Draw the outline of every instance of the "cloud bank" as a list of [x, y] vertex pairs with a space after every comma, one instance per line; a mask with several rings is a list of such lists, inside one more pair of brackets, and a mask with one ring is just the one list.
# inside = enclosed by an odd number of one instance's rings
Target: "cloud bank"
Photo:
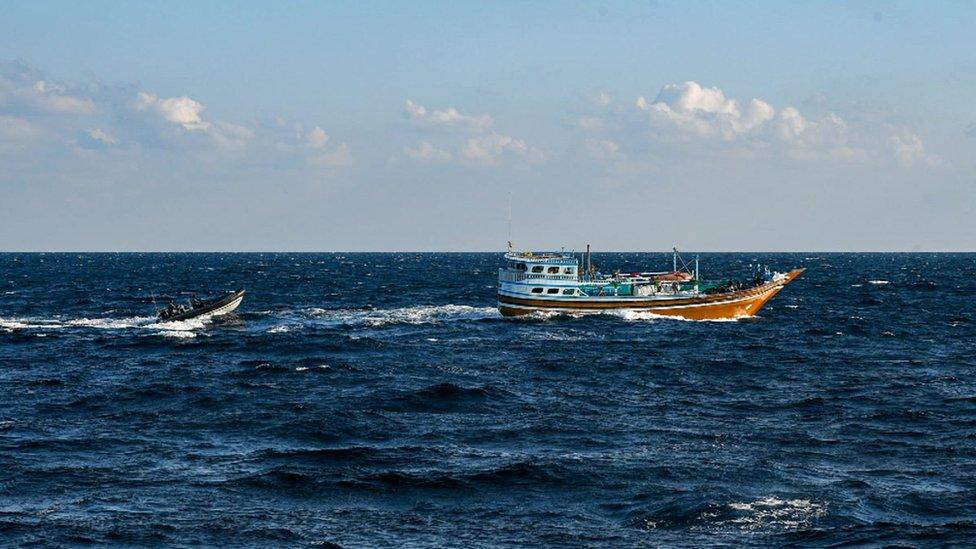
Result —
[[609, 100], [591, 102], [596, 109], [576, 117], [572, 125], [581, 135], [581, 146], [592, 159], [614, 162], [625, 162], [658, 155], [692, 154], [715, 161], [734, 158], [823, 163], [836, 165], [869, 164], [899, 166], [903, 168], [940, 166], [945, 164], [939, 157], [928, 152], [921, 137], [909, 128], [893, 122], [880, 123], [877, 119], [857, 111], [842, 115], [833, 111], [806, 113], [793, 106], [777, 108], [769, 101], [757, 97], [741, 101], [727, 95], [722, 89], [690, 81], [680, 84], [665, 84], [651, 101], [639, 95], [629, 109], [611, 109]]
[[[403, 124], [387, 139], [374, 143], [365, 156], [354, 155], [352, 145], [326, 131], [327, 124], [281, 120], [245, 123], [214, 118], [203, 101], [191, 94], [168, 96], [127, 85], [109, 86], [99, 82], [76, 84], [59, 82], [21, 62], [0, 63], [0, 151], [27, 150], [40, 147], [102, 151], [146, 151], [177, 148], [190, 155], [228, 154], [273, 166], [291, 165], [331, 170], [364, 162], [377, 166], [391, 159], [427, 166], [452, 165], [473, 168], [500, 168], [562, 162], [628, 166], [631, 172], [651, 163], [674, 162], [683, 155], [709, 161], [816, 162], [825, 165], [888, 165], [902, 169], [930, 169], [949, 165], [940, 156], [930, 152], [920, 133], [903, 124], [850, 111], [843, 113], [817, 108], [823, 101], [803, 103], [813, 112], [755, 97], [743, 99], [732, 97], [720, 88], [691, 81], [663, 85], [652, 99], [640, 95], [628, 103], [603, 90], [587, 95], [584, 109], [573, 117], [568, 134], [577, 144], [566, 147], [555, 140], [543, 147], [499, 129], [494, 115], [468, 113], [454, 106], [430, 107], [409, 98], [403, 102]], [[563, 132], [555, 123], [550, 136]]]
[[[407, 157], [421, 163], [444, 163], [454, 160], [460, 160], [483, 166], [496, 166], [506, 159], [534, 163], [544, 162], [546, 156], [542, 150], [528, 144], [525, 140], [497, 132], [493, 129], [494, 121], [490, 115], [465, 115], [453, 107], [438, 110], [428, 108], [408, 99], [404, 106], [404, 113], [411, 126], [425, 137], [418, 143], [403, 148]], [[445, 134], [444, 129], [452, 130]]]

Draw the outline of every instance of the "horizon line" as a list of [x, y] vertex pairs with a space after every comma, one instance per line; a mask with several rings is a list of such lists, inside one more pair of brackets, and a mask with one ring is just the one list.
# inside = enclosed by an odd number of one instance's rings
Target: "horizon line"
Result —
[[[210, 250], [87, 250], [53, 249], [51, 250], [0, 250], [0, 254], [211, 254], [215, 253], [234, 254], [396, 254], [503, 254], [508, 250], [220, 250], [216, 249]], [[926, 250], [701, 250], [685, 249], [684, 253], [728, 254], [733, 253], [785, 253], [796, 254], [800, 253], [817, 254], [930, 254], [936, 253], [959, 254], [976, 254], [976, 250], [940, 250], [936, 249]], [[604, 253], [663, 253], [670, 254], [674, 250], [591, 250], [593, 254]], [[585, 253], [585, 250], [570, 250], [570, 253]], [[555, 251], [539, 249], [538, 252]]]

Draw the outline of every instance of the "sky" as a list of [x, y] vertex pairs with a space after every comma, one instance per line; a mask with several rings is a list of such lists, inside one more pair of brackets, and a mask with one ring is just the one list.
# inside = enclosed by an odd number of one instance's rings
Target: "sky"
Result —
[[510, 238], [518, 249], [668, 250], [674, 245], [690, 251], [976, 251], [976, 2], [693, 2], [665, 0], [614, 2], [67, 2], [13, 0], [0, 12], [0, 251], [486, 251], [503, 249]]

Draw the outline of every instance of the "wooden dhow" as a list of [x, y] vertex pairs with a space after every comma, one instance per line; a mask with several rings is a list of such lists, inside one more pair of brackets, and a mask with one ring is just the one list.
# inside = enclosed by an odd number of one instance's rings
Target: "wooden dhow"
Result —
[[499, 270], [498, 308], [504, 316], [518, 316], [538, 312], [549, 312], [574, 314], [616, 311], [635, 311], [695, 320], [713, 320], [734, 319], [753, 316], [786, 285], [802, 273], [802, 268], [782, 273], [759, 270], [750, 281], [708, 285], [699, 280], [697, 258], [693, 271], [682, 260], [675, 249], [672, 271], [603, 274], [593, 266], [588, 245], [587, 251], [581, 259], [574, 254], [549, 252], [539, 253], [509, 251], [505, 256], [507, 266]]

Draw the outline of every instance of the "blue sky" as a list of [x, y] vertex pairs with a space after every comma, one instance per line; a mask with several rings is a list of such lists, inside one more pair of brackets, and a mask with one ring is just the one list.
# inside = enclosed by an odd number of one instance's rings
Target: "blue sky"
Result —
[[599, 249], [662, 250], [674, 244], [698, 250], [972, 250], [976, 237], [976, 107], [976, 4], [960, 2], [746, 2], [660, 2], [326, 2], [7, 3], [0, 27], [0, 250], [491, 250], [505, 246], [509, 195], [517, 247], [578, 247], [589, 241]]

